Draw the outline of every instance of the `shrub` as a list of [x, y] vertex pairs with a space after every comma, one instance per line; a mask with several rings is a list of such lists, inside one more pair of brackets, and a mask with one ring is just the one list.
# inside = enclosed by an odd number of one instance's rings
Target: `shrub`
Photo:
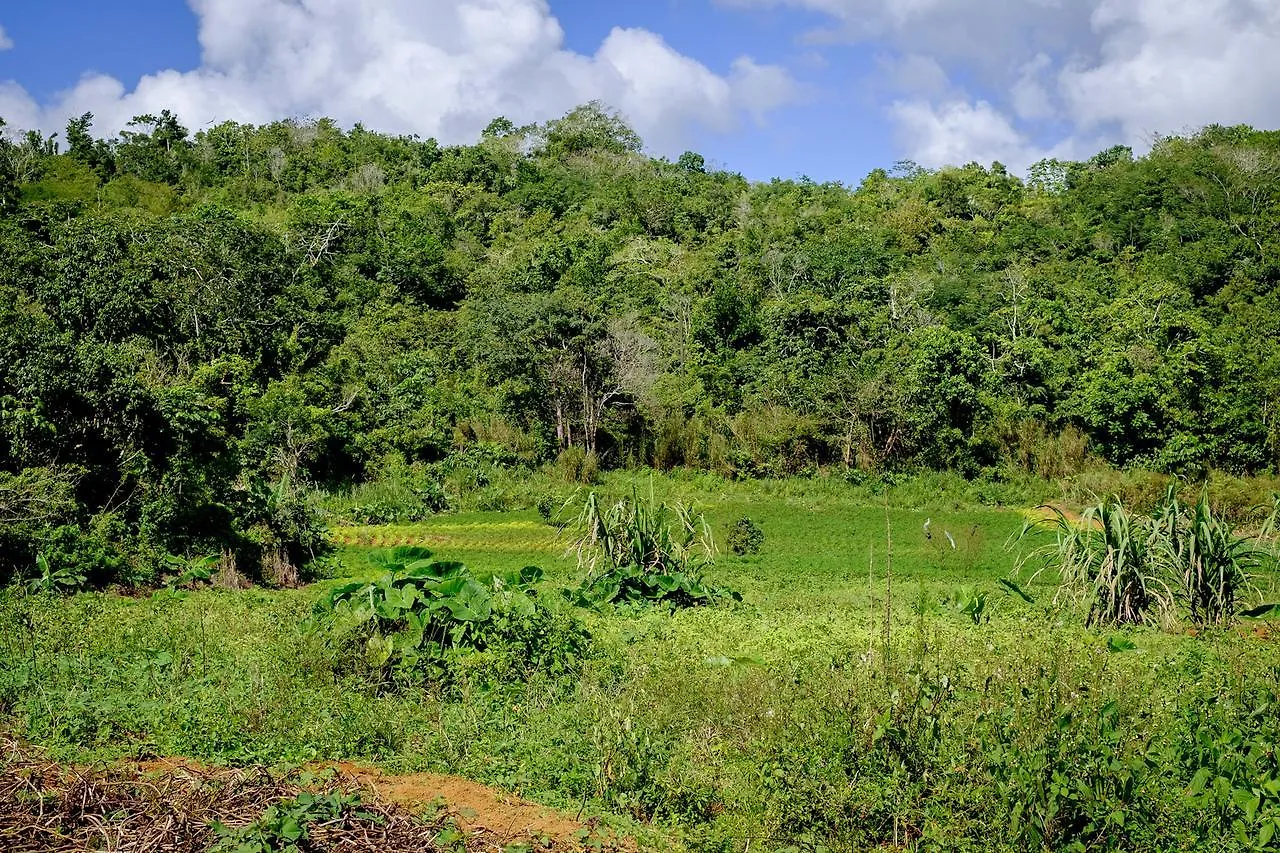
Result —
[[713, 561], [715, 550], [710, 528], [703, 515], [682, 504], [668, 505], [652, 498], [642, 502], [636, 495], [603, 508], [595, 491], [589, 494], [577, 522], [581, 533], [575, 545], [580, 565], [588, 568], [587, 578], [570, 597], [581, 605], [594, 606], [617, 603], [653, 603], [675, 608], [694, 606], [741, 599], [735, 591], [709, 584], [703, 572]]
[[355, 486], [346, 496], [328, 499], [327, 507], [331, 513], [346, 522], [363, 525], [410, 523], [420, 521], [447, 509], [449, 502], [441, 480], [422, 465], [406, 466], [401, 463], [391, 463], [375, 480]]
[[733, 553], [740, 556], [759, 553], [765, 537], [761, 528], [748, 517], [742, 517], [731, 526], [727, 539], [727, 544]]
[[337, 651], [337, 662], [373, 677], [379, 684], [433, 682], [447, 684], [455, 680], [460, 659], [473, 653], [490, 652], [508, 675], [522, 675], [534, 670], [557, 676], [573, 672], [587, 648], [588, 635], [577, 623], [552, 612], [537, 599], [534, 586], [542, 577], [541, 568], [527, 567], [518, 572], [481, 581], [462, 563], [434, 561], [426, 549], [410, 547], [373, 555], [370, 562], [384, 570], [382, 577], [371, 583], [356, 582], [337, 587], [316, 605], [312, 624], [325, 628]]
[[112, 536], [114, 526], [109, 518], [98, 517], [93, 519], [87, 529], [71, 525], [61, 526], [47, 532], [36, 560], [41, 578], [56, 576], [65, 579], [78, 578], [74, 584], [60, 582], [49, 588], [72, 591], [89, 586], [103, 587], [127, 572], [128, 563], [123, 549]]
[[1059, 431], [1054, 431], [1042, 421], [1032, 418], [1020, 418], [998, 425], [998, 440], [1004, 457], [1021, 470], [1046, 479], [1059, 479], [1084, 469], [1090, 460], [1087, 435], [1070, 424]]
[[1280, 710], [1275, 692], [1262, 690], [1238, 706], [1233, 703], [1214, 703], [1210, 709], [1191, 705], [1185, 709], [1185, 733], [1176, 752], [1185, 770], [1193, 774], [1187, 792], [1193, 804], [1225, 835], [1232, 835], [1244, 850], [1270, 850], [1280, 834]]
[[555, 496], [549, 493], [544, 493], [537, 498], [535, 507], [538, 513], [543, 522], [549, 524], [553, 523], [554, 516], [559, 504]]
[[65, 468], [27, 468], [16, 474], [0, 471], [0, 580], [4, 580], [11, 570], [22, 571], [33, 564], [37, 554], [42, 548], [46, 549], [50, 530], [72, 524], [78, 513], [74, 492], [78, 479], [77, 473]]
[[560, 477], [567, 482], [588, 485], [596, 483], [599, 479], [600, 469], [599, 458], [595, 452], [586, 452], [580, 447], [575, 446], [566, 449], [560, 453], [555, 462], [555, 467]]
[[1019, 725], [1014, 714], [1007, 710], [995, 712], [983, 740], [986, 768], [992, 780], [996, 800], [1008, 813], [1007, 831], [1026, 850], [1124, 849], [1130, 846], [1131, 833], [1150, 825], [1152, 817], [1146, 787], [1155, 775], [1155, 763], [1141, 744], [1124, 733], [1117, 704], [1109, 701], [1093, 715], [1064, 713], [1042, 728]]
[[293, 567], [292, 574], [329, 550], [328, 531], [318, 509], [301, 486], [295, 480], [285, 477], [274, 483], [259, 479], [251, 481], [249, 489], [241, 496], [236, 527], [244, 532], [234, 551], [239, 569], [257, 580], [271, 580], [267, 573], [277, 571], [281, 562]]

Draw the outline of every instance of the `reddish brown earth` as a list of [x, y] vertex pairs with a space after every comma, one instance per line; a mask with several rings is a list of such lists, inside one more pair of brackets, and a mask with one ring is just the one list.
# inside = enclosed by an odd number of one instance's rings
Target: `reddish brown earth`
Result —
[[206, 850], [213, 841], [215, 824], [238, 827], [257, 821], [270, 805], [296, 797], [300, 791], [361, 793], [361, 815], [311, 826], [307, 849], [337, 853], [427, 853], [447, 850], [502, 851], [516, 845], [532, 850], [566, 853], [587, 850], [633, 853], [636, 843], [557, 811], [468, 780], [434, 774], [391, 775], [374, 768], [347, 763], [315, 765], [305, 774], [278, 774], [263, 768], [219, 768], [181, 757], [80, 767], [51, 763], [39, 751], [0, 733], [0, 850], [17, 853], [67, 853], [103, 849], [189, 853]]
[[593, 848], [603, 843], [605, 849], [632, 849], [634, 845], [603, 835], [590, 823], [584, 823], [549, 808], [532, 803], [475, 782], [453, 777], [426, 773], [395, 775], [349, 763], [339, 763], [334, 768], [341, 774], [355, 779], [374, 793], [378, 799], [398, 805], [414, 812], [422, 812], [438, 804], [443, 806], [465, 832], [490, 835], [503, 846], [521, 841], [537, 843], [556, 849], [580, 848], [589, 837]]
[[[333, 764], [314, 764], [309, 769], [314, 773], [334, 772], [336, 781], [353, 781], [370, 792], [380, 802], [390, 804], [416, 814], [444, 812], [472, 841], [481, 838], [496, 849], [523, 842], [538, 848], [561, 851], [584, 849], [627, 851], [636, 849], [629, 839], [618, 838], [597, 827], [594, 821], [583, 822], [550, 808], [536, 804], [479, 783], [457, 777], [430, 773], [388, 774], [379, 769], [347, 762]], [[160, 776], [184, 772], [199, 775], [209, 773], [209, 767], [196, 761], [173, 757], [135, 763], [144, 774]]]

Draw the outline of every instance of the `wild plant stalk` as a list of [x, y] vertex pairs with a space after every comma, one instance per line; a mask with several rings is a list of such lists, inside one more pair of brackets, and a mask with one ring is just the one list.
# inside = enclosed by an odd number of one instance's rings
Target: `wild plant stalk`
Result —
[[705, 516], [686, 505], [658, 503], [651, 492], [647, 501], [642, 501], [634, 491], [632, 497], [603, 507], [596, 492], [589, 493], [577, 520], [580, 535], [573, 545], [580, 566], [593, 571], [602, 557], [611, 568], [634, 567], [646, 572], [669, 573], [706, 565], [714, 559], [715, 548], [713, 535]]
[[886, 681], [891, 676], [891, 614], [892, 592], [892, 535], [887, 496], [884, 505], [886, 529], [886, 591], [884, 625], [884, 663]]
[[1168, 571], [1178, 582], [1179, 593], [1192, 621], [1199, 625], [1225, 626], [1236, 614], [1238, 600], [1248, 592], [1256, 592], [1251, 575], [1263, 568], [1268, 556], [1264, 550], [1246, 537], [1237, 535], [1226, 521], [1214, 515], [1205, 490], [1192, 510], [1182, 506], [1171, 488], [1156, 517], [1153, 539], [1157, 558], [1163, 560]]
[[874, 630], [874, 618], [876, 593], [874, 577], [874, 542], [869, 546], [868, 580], [868, 584], [870, 611], [872, 615], [869, 617], [868, 634], [868, 660], [871, 660], [875, 633]]
[[[1173, 593], [1161, 577], [1158, 564], [1152, 559], [1151, 524], [1126, 508], [1118, 498], [1109, 497], [1086, 509], [1078, 522], [1072, 522], [1057, 508], [1051, 525], [1056, 535], [1056, 543], [1036, 552], [1047, 558], [1046, 565], [1057, 565], [1061, 582], [1058, 597], [1069, 596], [1087, 606], [1087, 626], [1146, 623], [1167, 619], [1171, 612]], [[1023, 530], [1025, 536], [1033, 524]]]

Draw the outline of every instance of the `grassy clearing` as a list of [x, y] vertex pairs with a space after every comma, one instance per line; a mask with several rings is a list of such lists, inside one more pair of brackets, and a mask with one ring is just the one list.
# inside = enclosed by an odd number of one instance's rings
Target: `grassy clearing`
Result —
[[[0, 607], [0, 706], [11, 730], [65, 760], [176, 755], [232, 764], [362, 760], [388, 770], [456, 773], [628, 829], [651, 847], [705, 850], [864, 849], [1224, 849], [1270, 849], [1261, 834], [1279, 816], [1274, 745], [1280, 738], [1274, 691], [1280, 680], [1280, 641], [1260, 622], [1190, 636], [1147, 627], [1085, 631], [1079, 613], [1056, 607], [1048, 573], [1029, 589], [1031, 604], [996, 583], [1014, 571], [1019, 554], [1006, 548], [1025, 523], [1025, 514], [921, 493], [868, 505], [866, 494], [828, 484], [780, 483], [708, 488], [703, 483], [660, 478], [652, 486], [659, 499], [694, 501], [706, 512], [719, 541], [738, 518], [751, 517], [765, 534], [759, 555], [722, 554], [707, 575], [744, 595], [740, 607], [571, 613], [593, 633], [592, 654], [575, 676], [509, 678], [508, 664], [484, 652], [465, 658], [449, 688], [376, 689], [354, 673], [333, 669], [305, 620], [333, 582], [289, 592], [209, 590], [145, 600], [106, 595], [7, 598]], [[478, 571], [507, 572], [533, 562], [547, 570], [541, 597], [548, 607], [570, 609], [554, 591], [581, 580], [566, 538], [532, 512], [451, 515], [408, 527], [339, 530], [345, 574], [361, 579], [377, 574], [363, 557], [371, 545], [425, 545]], [[604, 493], [629, 492], [634, 480], [606, 479]], [[888, 540], [892, 541], [892, 578], [886, 578]]]

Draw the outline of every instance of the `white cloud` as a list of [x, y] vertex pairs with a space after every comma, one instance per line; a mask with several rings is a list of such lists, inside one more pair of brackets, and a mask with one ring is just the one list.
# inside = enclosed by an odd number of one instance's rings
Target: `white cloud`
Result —
[[0, 117], [6, 121], [6, 131], [10, 134], [18, 130], [40, 126], [41, 109], [17, 83], [0, 81]]
[[1017, 116], [1023, 119], [1034, 120], [1053, 118], [1055, 110], [1054, 98], [1049, 89], [1045, 77], [1052, 65], [1052, 59], [1046, 53], [1041, 53], [1021, 67], [1018, 77], [1010, 89], [1010, 98], [1012, 107]]
[[976, 160], [987, 163], [996, 160], [1019, 169], [1040, 158], [1033, 156], [1034, 145], [1010, 123], [1006, 116], [986, 102], [951, 101], [938, 106], [922, 100], [896, 102], [890, 106], [890, 114], [897, 126], [903, 148], [910, 153], [910, 158], [923, 165], [962, 164]]
[[953, 88], [946, 72], [938, 61], [931, 57], [914, 53], [910, 53], [899, 57], [882, 59], [882, 64], [887, 74], [891, 87], [914, 96], [935, 97], [944, 95]]
[[2, 24], [0, 26], [0, 51], [8, 50], [14, 47], [14, 42], [7, 34]]
[[1280, 102], [1275, 98], [1273, 81], [1280, 78], [1280, 4], [1265, 0], [1101, 0], [1092, 19], [1101, 44], [1102, 60], [1096, 64], [1070, 65], [1062, 69], [1058, 80], [1060, 93], [1073, 120], [1085, 129], [1113, 123], [1119, 126], [1124, 141], [1140, 145], [1153, 132], [1167, 132], [1214, 123], [1246, 123], [1274, 127], [1280, 125]]
[[199, 21], [203, 63], [191, 72], [163, 71], [144, 77], [131, 92], [113, 78], [91, 75], [51, 103], [38, 105], [14, 83], [0, 84], [0, 115], [14, 116], [9, 122], [57, 129], [71, 116], [93, 110], [100, 133], [116, 133], [134, 115], [171, 108], [192, 128], [227, 119], [258, 122], [297, 116], [326, 116], [391, 132], [417, 133], [450, 142], [471, 141], [496, 116], [505, 115], [518, 123], [547, 120], [589, 100], [600, 99], [622, 111], [656, 151], [674, 152], [700, 129], [732, 130], [745, 115], [759, 120], [766, 112], [799, 96], [800, 90], [785, 70], [740, 57], [724, 75], [674, 50], [657, 35], [640, 29], [614, 29], [592, 56], [565, 50], [563, 32], [545, 0], [382, 0], [378, 5], [350, 0], [190, 0]]
[[796, 82], [787, 70], [775, 65], [762, 65], [745, 56], [734, 61], [731, 78], [738, 103], [759, 123], [763, 124], [768, 113], [777, 108], [808, 97], [808, 90]]
[[943, 63], [960, 60], [972, 68], [986, 72], [1000, 73], [1033, 57], [1039, 50], [1063, 51], [1079, 41], [1080, 35], [1088, 33], [1092, 0], [716, 0], [721, 6], [745, 8], [790, 7], [823, 13], [831, 19], [831, 25], [808, 33], [808, 40], [830, 43], [872, 41], [899, 52], [927, 55]]
[[1119, 142], [1142, 150], [1154, 134], [1179, 132], [1214, 123], [1280, 127], [1280, 99], [1274, 98], [1272, 81], [1280, 78], [1280, 0], [718, 0], [722, 5], [741, 7], [788, 6], [826, 14], [831, 26], [810, 34], [809, 41], [871, 43], [889, 56], [882, 60], [881, 101], [897, 128], [904, 153], [926, 165], [1000, 159], [1010, 164], [1042, 155], [1085, 156]]

